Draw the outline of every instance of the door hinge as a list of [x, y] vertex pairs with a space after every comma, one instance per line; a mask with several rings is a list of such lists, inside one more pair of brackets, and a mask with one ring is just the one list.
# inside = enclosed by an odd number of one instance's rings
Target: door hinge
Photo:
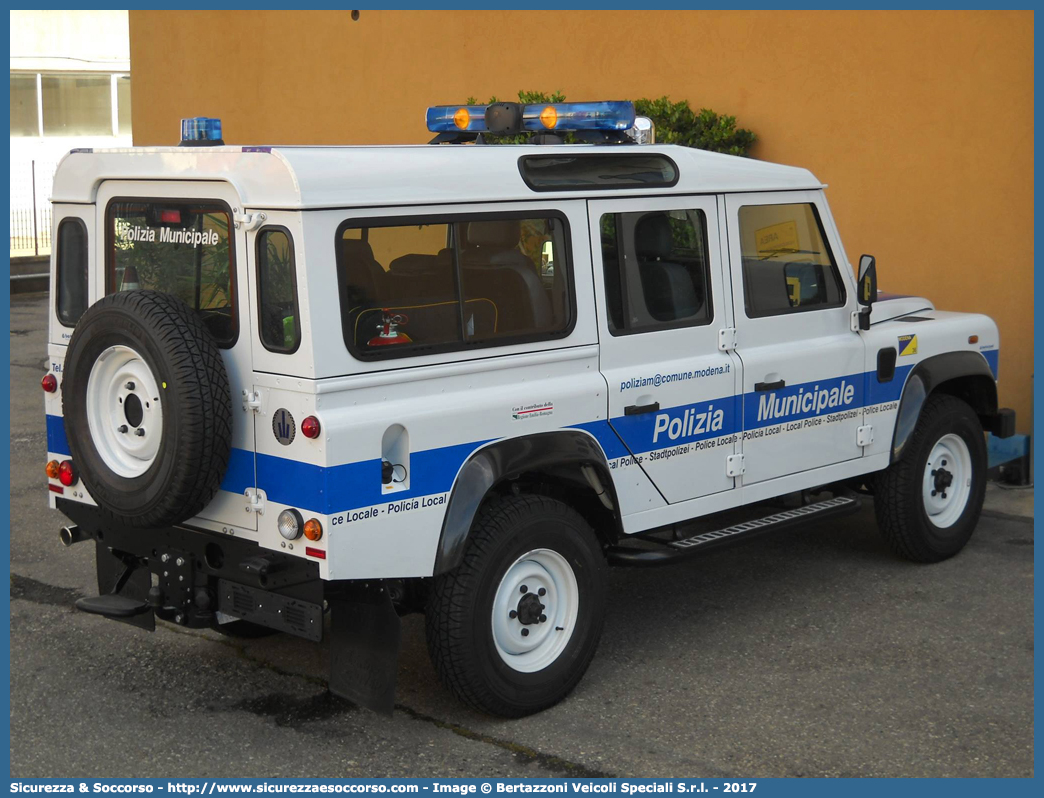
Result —
[[257, 213], [244, 213], [235, 215], [234, 218], [235, 227], [244, 231], [249, 231], [254, 229], [259, 226], [267, 220], [267, 215], [262, 211]]
[[726, 476], [734, 478], [741, 476], [745, 473], [745, 461], [744, 454], [738, 454], [728, 455], [726, 459]]
[[259, 515], [263, 515], [265, 510], [266, 495], [263, 490], [248, 487], [245, 491], [245, 496], [247, 501], [245, 509], [247, 513], [255, 513]]
[[251, 391], [244, 389], [242, 392], [243, 410], [249, 412], [260, 414], [262, 410], [262, 399], [260, 391]]
[[873, 442], [874, 438], [872, 425], [864, 425], [857, 428], [857, 445], [864, 447], [871, 445]]
[[737, 332], [736, 328], [730, 327], [719, 329], [719, 335], [718, 348], [722, 351], [731, 351], [737, 349]]

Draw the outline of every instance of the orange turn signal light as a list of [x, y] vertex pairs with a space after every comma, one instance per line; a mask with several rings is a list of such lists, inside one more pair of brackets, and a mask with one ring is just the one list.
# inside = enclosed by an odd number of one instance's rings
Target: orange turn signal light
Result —
[[968, 339], [968, 344], [973, 344], [978, 343], [979, 337], [978, 335], [971, 335]]
[[461, 107], [454, 113], [453, 118], [454, 125], [459, 129], [463, 130], [467, 128], [470, 123], [470, 114], [467, 108]]
[[307, 521], [304, 526], [304, 535], [308, 540], [317, 541], [321, 539], [323, 531], [321, 524], [318, 520], [313, 518]]
[[45, 469], [48, 478], [53, 479], [59, 479], [59, 462], [56, 460], [52, 460], [47, 463]]
[[545, 128], [550, 129], [554, 129], [557, 123], [557, 110], [553, 105], [549, 105], [541, 111], [539, 117], [540, 121]]

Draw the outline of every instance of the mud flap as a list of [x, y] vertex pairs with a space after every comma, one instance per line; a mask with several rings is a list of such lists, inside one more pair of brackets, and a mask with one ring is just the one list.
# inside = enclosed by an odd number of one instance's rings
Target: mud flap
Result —
[[[96, 568], [99, 593], [102, 596], [113, 593], [146, 604], [151, 586], [151, 574], [147, 568], [137, 568], [126, 574], [127, 566], [122, 558], [116, 555], [103, 543], [96, 542]], [[110, 615], [106, 617], [150, 631], [155, 631], [155, 614], [150, 608], [142, 613], [120, 617]]]
[[401, 635], [400, 621], [387, 590], [380, 586], [351, 585], [337, 596], [328, 598], [331, 615], [331, 634], [329, 688], [332, 693], [361, 706], [383, 714], [391, 714], [394, 708], [395, 690]]

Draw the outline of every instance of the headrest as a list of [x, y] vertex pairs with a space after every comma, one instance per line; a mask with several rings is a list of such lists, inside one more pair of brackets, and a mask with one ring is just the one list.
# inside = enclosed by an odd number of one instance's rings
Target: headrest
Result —
[[357, 239], [347, 239], [342, 239], [342, 250], [345, 258], [352, 261], [375, 261], [372, 250], [367, 241]]
[[467, 240], [469, 245], [500, 249], [513, 249], [518, 246], [521, 236], [521, 224], [519, 220], [497, 220], [495, 221], [471, 222], [467, 228]]
[[673, 248], [673, 237], [667, 214], [656, 213], [643, 216], [636, 225], [634, 235], [636, 254], [641, 259], [661, 259], [669, 256]]
[[419, 254], [408, 254], [400, 256], [390, 262], [388, 270], [392, 275], [403, 276], [433, 275], [445, 271], [447, 266], [452, 266], [452, 259], [443, 257], [439, 255]]

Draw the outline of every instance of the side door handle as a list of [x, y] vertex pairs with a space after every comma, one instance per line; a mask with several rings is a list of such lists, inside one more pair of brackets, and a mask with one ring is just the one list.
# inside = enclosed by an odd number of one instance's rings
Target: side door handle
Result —
[[780, 379], [780, 380], [773, 382], [759, 382], [755, 384], [755, 391], [757, 392], [772, 391], [784, 388], [785, 386], [785, 380]]
[[625, 416], [635, 415], [658, 411], [661, 408], [659, 402], [652, 402], [652, 403], [641, 405], [632, 405], [624, 407], [624, 412]]

